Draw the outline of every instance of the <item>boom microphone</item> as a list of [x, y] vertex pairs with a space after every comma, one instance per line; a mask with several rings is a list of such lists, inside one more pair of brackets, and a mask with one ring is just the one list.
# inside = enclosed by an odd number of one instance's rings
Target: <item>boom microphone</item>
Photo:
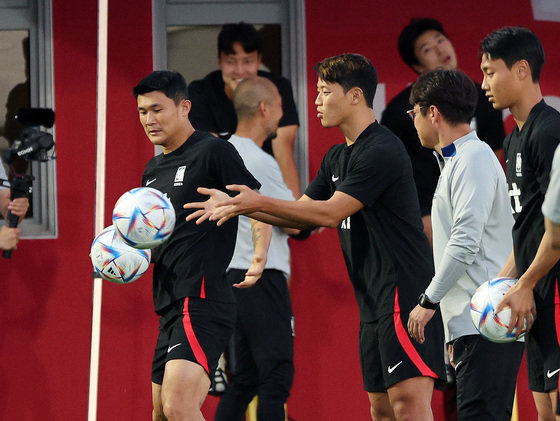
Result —
[[26, 126], [42, 126], [50, 128], [54, 125], [55, 118], [55, 114], [53, 110], [49, 108], [20, 108], [16, 115], [16, 119]]

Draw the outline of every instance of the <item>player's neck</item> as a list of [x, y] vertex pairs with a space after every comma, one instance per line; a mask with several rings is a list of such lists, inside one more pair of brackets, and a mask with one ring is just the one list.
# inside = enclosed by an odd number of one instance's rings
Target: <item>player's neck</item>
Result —
[[177, 149], [184, 144], [188, 140], [195, 130], [191, 124], [189, 123], [183, 130], [171, 139], [168, 140], [164, 146], [162, 143], [162, 151], [165, 155]]
[[352, 145], [366, 128], [375, 122], [375, 116], [372, 109], [369, 108], [350, 114], [348, 118], [344, 121], [337, 125], [344, 135], [348, 146]]
[[435, 148], [437, 152], [441, 155], [441, 149], [449, 145], [458, 139], [464, 136], [471, 132], [471, 128], [469, 124], [465, 123], [462, 123], [454, 126], [447, 124], [439, 129], [438, 136], [439, 142]]
[[254, 141], [257, 145], [257, 146], [262, 147], [266, 139], [266, 135], [259, 125], [249, 121], [239, 121], [235, 133], [236, 137], [237, 136], [250, 139]]
[[519, 100], [508, 108], [509, 109], [514, 119], [519, 130], [521, 130], [526, 122], [533, 107], [543, 99], [539, 84], [537, 82], [536, 84], [532, 84], [519, 95]]

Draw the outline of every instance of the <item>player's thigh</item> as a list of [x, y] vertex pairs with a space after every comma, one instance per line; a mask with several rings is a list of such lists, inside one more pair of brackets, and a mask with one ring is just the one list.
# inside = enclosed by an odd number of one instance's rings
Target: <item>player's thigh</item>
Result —
[[192, 361], [182, 360], [171, 360], [166, 363], [164, 377], [161, 389], [161, 401], [163, 406], [174, 406], [193, 410], [201, 407], [208, 393], [210, 385], [210, 380], [206, 372], [202, 366]]
[[552, 408], [552, 404], [550, 396], [548, 393], [538, 392], [533, 392], [533, 397], [538, 414], [539, 420], [554, 420], [554, 414]]
[[434, 384], [434, 379], [430, 377], [414, 377], [399, 382], [388, 388], [388, 395], [390, 403], [393, 405], [397, 402], [401, 402], [407, 405], [412, 405], [416, 406], [421, 405], [430, 405], [432, 397]]

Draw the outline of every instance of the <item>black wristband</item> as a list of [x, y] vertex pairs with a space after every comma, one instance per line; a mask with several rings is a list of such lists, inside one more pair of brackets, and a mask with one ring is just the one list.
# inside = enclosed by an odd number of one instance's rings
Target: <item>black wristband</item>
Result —
[[426, 295], [427, 294], [423, 293], [419, 296], [418, 303], [421, 307], [426, 309], [435, 310], [439, 307], [439, 303], [435, 303], [430, 300]]
[[291, 238], [295, 240], [302, 241], [308, 238], [311, 234], [313, 230], [317, 228], [317, 227], [312, 226], [314, 227], [309, 227], [302, 230], [300, 230], [300, 233], [295, 235], [290, 235], [290, 239]]

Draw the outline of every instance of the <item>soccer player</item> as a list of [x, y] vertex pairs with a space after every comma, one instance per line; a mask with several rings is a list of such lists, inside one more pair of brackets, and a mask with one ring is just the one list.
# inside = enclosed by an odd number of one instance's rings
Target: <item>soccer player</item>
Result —
[[301, 195], [300, 181], [294, 157], [294, 148], [299, 121], [290, 82], [281, 76], [259, 69], [262, 60], [260, 36], [251, 24], [241, 22], [224, 24], [218, 36], [218, 63], [219, 69], [210, 73], [201, 80], [194, 81], [189, 84], [189, 95], [193, 105], [190, 119], [196, 129], [208, 131], [227, 140], [236, 129], [237, 120], [232, 100], [235, 90], [240, 81], [249, 76], [261, 76], [270, 79], [277, 87], [282, 97], [283, 105], [283, 115], [275, 138], [264, 143], [265, 150], [272, 153], [280, 166], [285, 182], [297, 198]]
[[[412, 85], [408, 85], [405, 89], [395, 96], [388, 104], [382, 115], [381, 124], [385, 125], [403, 141], [412, 161], [413, 173], [418, 193], [423, 222], [426, 233], [431, 242], [432, 237], [430, 212], [433, 198], [440, 172], [431, 150], [422, 147], [413, 123], [405, 113], [410, 107], [409, 99]], [[401, 59], [418, 75], [437, 69], [453, 70], [457, 68], [458, 60], [453, 45], [440, 22], [431, 18], [411, 19], [409, 24], [402, 29], [398, 39], [398, 49]], [[501, 161], [503, 158], [503, 140], [505, 136], [501, 112], [493, 109], [486, 99], [482, 90], [477, 83], [478, 92], [476, 109], [471, 124], [481, 139], [489, 144]]]
[[[457, 70], [436, 70], [421, 75], [413, 86], [410, 101], [415, 107], [409, 111], [423, 147], [436, 150], [441, 174], [432, 205], [433, 248], [436, 273], [421, 298], [426, 304], [420, 304], [410, 313], [408, 328], [411, 336], [420, 342], [424, 342], [424, 329], [439, 305], [441, 309], [449, 352], [456, 370], [458, 420], [500, 420], [507, 421], [511, 419], [517, 375], [524, 349], [523, 342], [493, 343], [481, 336], [473, 325], [470, 313], [470, 300], [476, 288], [498, 273], [508, 258], [512, 248], [511, 231], [513, 224], [506, 181], [502, 166], [489, 146], [480, 140], [470, 126], [477, 100], [477, 88], [468, 76]], [[499, 355], [499, 364], [487, 355]]]
[[[554, 152], [560, 141], [560, 114], [544, 102], [539, 84], [541, 71], [545, 60], [543, 48], [537, 36], [525, 27], [506, 27], [490, 33], [481, 43], [481, 69], [484, 77], [482, 87], [495, 109], [509, 108], [517, 125], [505, 140], [506, 175], [515, 223], [513, 229], [513, 250], [499, 275], [519, 278], [518, 282], [504, 297], [496, 310], [500, 310], [508, 304], [511, 308], [510, 330], [516, 327], [519, 332], [526, 323], [531, 329], [526, 336], [526, 344], [529, 386], [532, 391], [540, 419], [553, 420], [560, 367], [560, 350], [555, 333], [558, 328], [558, 317], [560, 310], [557, 281], [560, 275], [560, 250], [553, 250], [544, 226], [544, 219], [541, 209], [549, 181]], [[536, 306], [536, 317], [532, 324]]]
[[227, 200], [227, 195], [212, 189], [198, 189], [202, 193], [211, 195], [207, 202], [185, 204], [187, 208], [203, 208], [188, 217], [200, 223], [210, 218], [221, 224], [234, 215], [246, 214], [269, 223], [304, 228], [308, 226], [337, 227], [350, 279], [353, 285], [360, 312], [360, 355], [364, 386], [369, 396], [372, 419], [397, 419], [432, 420], [431, 400], [435, 378], [445, 380], [443, 330], [440, 312], [425, 329], [426, 343], [420, 345], [411, 339], [406, 330], [407, 317], [433, 276], [433, 265], [429, 243], [423, 232], [410, 161], [401, 141], [376, 121], [373, 110], [373, 100], [377, 84], [377, 72], [368, 59], [358, 54], [344, 54], [323, 60], [315, 68], [318, 74], [317, 116], [325, 128], [339, 127], [346, 141], [331, 147], [323, 159], [319, 172], [298, 201], [286, 201], [260, 195], [247, 186], [228, 186], [229, 190], [241, 192], [233, 199]]
[[[160, 318], [159, 334], [152, 367], [153, 420], [204, 420], [200, 410], [210, 387], [209, 373], [214, 373], [220, 354], [225, 350], [233, 329], [236, 310], [232, 289], [224, 274], [234, 251], [237, 228], [236, 220], [219, 227], [210, 225], [200, 226], [184, 220], [188, 213], [180, 204], [202, 197], [195, 190], [199, 184], [209, 183], [215, 188], [225, 190], [225, 185], [235, 182], [246, 182], [253, 188], [261, 187], [244, 165], [242, 159], [231, 144], [208, 133], [195, 131], [188, 118], [191, 105], [188, 99], [186, 82], [178, 72], [156, 71], [145, 77], [132, 90], [136, 98], [140, 121], [150, 141], [155, 145], [161, 145], [163, 153], [148, 161], [142, 177], [142, 185], [152, 187], [164, 193], [171, 201], [176, 213], [176, 225], [169, 239], [154, 251], [153, 292], [155, 310]], [[270, 238], [270, 227], [257, 222], [253, 232], [255, 240], [255, 257], [249, 270], [235, 287], [247, 287], [256, 282], [263, 270]]]
[[[248, 404], [254, 396], [258, 394], [257, 419], [263, 421], [285, 421], [284, 407], [292, 385], [294, 372], [293, 359], [293, 315], [287, 280], [290, 274], [290, 253], [287, 234], [298, 234], [298, 230], [274, 227], [266, 264], [260, 281], [251, 288], [233, 290], [239, 308], [234, 334], [233, 356], [235, 356], [233, 378], [221, 399], [216, 414], [215, 421], [244, 420]], [[276, 132], [282, 113], [282, 100], [276, 87], [269, 79], [251, 75], [238, 84], [233, 100], [238, 120], [237, 129], [229, 140], [238, 151], [248, 169], [261, 184], [260, 193], [285, 200], [295, 200], [292, 193], [284, 183], [280, 169], [274, 158], [262, 150], [262, 144]], [[242, 280], [251, 264], [253, 253], [249, 218], [240, 215], [235, 252], [226, 274], [232, 285]]]

